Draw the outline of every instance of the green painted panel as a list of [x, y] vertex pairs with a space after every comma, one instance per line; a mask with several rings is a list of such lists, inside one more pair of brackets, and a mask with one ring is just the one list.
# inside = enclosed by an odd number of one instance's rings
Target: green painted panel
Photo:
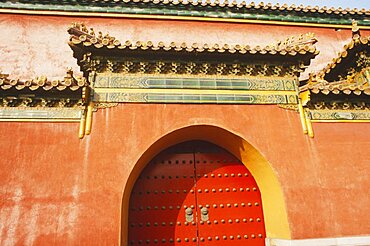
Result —
[[296, 91], [296, 83], [295, 78], [271, 77], [258, 77], [232, 78], [207, 78], [185, 77], [150, 77], [128, 76], [116, 75], [98, 74], [95, 79], [94, 88], [132, 88], [165, 89], [212, 89], [235, 90], [254, 90], [285, 91]]
[[370, 110], [310, 110], [310, 116], [311, 120], [370, 120]]
[[55, 120], [79, 120], [82, 115], [82, 109], [74, 108], [35, 108], [13, 107], [0, 107], [0, 120], [12, 120], [23, 119], [36, 120], [34, 121], [41, 120], [48, 120], [46, 119]]
[[249, 94], [247, 90], [245, 94], [217, 94], [216, 92], [213, 94], [199, 94], [177, 93], [168, 94], [164, 93], [157, 93], [117, 92], [100, 92], [94, 94], [93, 101], [98, 102], [107, 102], [150, 103], [201, 103], [224, 104], [289, 104], [298, 102], [296, 96], [286, 95], [277, 95], [271, 94], [261, 95]]

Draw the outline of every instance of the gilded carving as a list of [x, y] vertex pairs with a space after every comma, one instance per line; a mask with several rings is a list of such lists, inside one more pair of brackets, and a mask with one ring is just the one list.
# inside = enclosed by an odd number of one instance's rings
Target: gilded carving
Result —
[[297, 112], [299, 111], [298, 106], [298, 104], [279, 104], [278, 106], [281, 108], [288, 110], [291, 110]]
[[314, 103], [311, 100], [307, 105], [307, 107], [311, 110], [370, 110], [370, 103], [368, 102], [349, 102], [351, 101], [342, 102], [330, 101], [326, 102], [322, 101]]
[[118, 103], [102, 102], [98, 102], [100, 103], [96, 103], [95, 102], [94, 107], [96, 110], [101, 109], [109, 108], [118, 106]]
[[370, 57], [368, 52], [364, 51], [357, 53], [357, 59], [356, 64], [357, 66], [362, 68], [365, 67], [370, 67]]
[[25, 97], [0, 97], [0, 107], [30, 107], [34, 108], [43, 107], [51, 107], [61, 108], [65, 107], [72, 108], [83, 107], [84, 103], [82, 99], [60, 98], [45, 98]]
[[303, 71], [302, 66], [304, 65], [290, 65], [268, 64], [232, 63], [198, 62], [166, 61], [126, 60], [128, 59], [114, 58], [106, 58], [97, 56], [92, 58], [90, 53], [86, 53], [80, 61], [81, 66], [82, 66], [89, 71], [95, 71], [99, 73], [112, 73], [127, 74], [168, 75], [179, 75], [208, 76], [232, 76], [236, 77], [241, 76], [265, 76], [288, 77], [297, 76], [299, 72]]
[[370, 111], [369, 109], [367, 110], [354, 110], [356, 111], [350, 110], [311, 110], [310, 113], [311, 120], [330, 120], [334, 121], [339, 120], [370, 120]]
[[315, 34], [310, 32], [311, 33], [301, 34], [297, 36], [293, 36], [289, 37], [282, 41], [278, 41], [277, 43], [271, 45], [271, 47], [273, 47], [278, 50], [293, 48], [296, 46], [307, 45], [312, 45], [316, 43], [318, 41], [316, 37], [315, 38]]

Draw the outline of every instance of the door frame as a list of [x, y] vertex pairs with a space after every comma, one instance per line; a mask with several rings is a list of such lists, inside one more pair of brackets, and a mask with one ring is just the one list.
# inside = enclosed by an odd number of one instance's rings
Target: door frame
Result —
[[169, 147], [185, 141], [196, 140], [201, 140], [210, 142], [223, 148], [228, 151], [241, 161], [252, 174], [256, 181], [261, 193], [264, 218], [265, 220], [266, 238], [270, 238], [291, 239], [291, 235], [288, 220], [284, 198], [281, 186], [270, 164], [257, 149], [240, 136], [230, 131], [217, 126], [207, 125], [194, 125], [177, 129], [161, 137], [145, 150], [141, 156], [139, 157], [130, 173], [123, 191], [121, 211], [121, 220], [119, 240], [120, 245], [128, 245], [128, 219], [129, 201], [132, 189], [141, 172], [150, 161], [159, 153]]

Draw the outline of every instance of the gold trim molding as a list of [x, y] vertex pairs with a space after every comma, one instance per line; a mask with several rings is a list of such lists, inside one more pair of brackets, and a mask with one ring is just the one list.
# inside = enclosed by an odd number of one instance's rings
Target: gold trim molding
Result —
[[49, 121], [56, 122], [78, 122], [82, 114], [83, 108], [59, 108], [39, 107], [35, 108], [25, 107], [0, 107], [0, 121], [18, 121], [37, 122], [41, 122], [39, 121], [45, 122]]
[[94, 106], [95, 111], [99, 110], [100, 109], [104, 109], [118, 106], [119, 103], [115, 103], [101, 102], [97, 102], [99, 103], [95, 103]]

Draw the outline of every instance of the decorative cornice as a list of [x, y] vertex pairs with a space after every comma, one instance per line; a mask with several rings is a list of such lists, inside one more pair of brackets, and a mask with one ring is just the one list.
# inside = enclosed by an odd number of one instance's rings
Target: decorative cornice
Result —
[[48, 97], [42, 98], [29, 97], [19, 96], [21, 97], [15, 96], [1, 96], [0, 94], [0, 107], [26, 108], [65, 108], [82, 107], [84, 106], [84, 102], [82, 99], [78, 99], [74, 98], [75, 99], [63, 98], [46, 98]]
[[362, 93], [366, 95], [370, 95], [370, 87], [367, 85], [361, 85], [351, 84], [346, 81], [338, 81], [340, 82], [332, 83], [330, 84], [325, 82], [307, 87], [312, 93], [317, 94], [321, 93], [325, 95], [327, 95], [331, 93], [337, 95], [342, 94], [351, 95], [349, 94], [357, 95], [361, 95]]
[[199, 43], [188, 44], [184, 42], [180, 43], [173, 42], [169, 43], [160, 42], [154, 43], [151, 41], [131, 41], [129, 40], [122, 42], [108, 34], [103, 35], [103, 33], [101, 32], [96, 33], [93, 28], [88, 29], [83, 23], [73, 23], [71, 27], [68, 30], [70, 37], [70, 46], [74, 47], [75, 46], [83, 47], [87, 49], [91, 48], [95, 50], [101, 50], [99, 49], [131, 52], [138, 51], [136, 50], [143, 51], [163, 52], [167, 53], [171, 52], [182, 53], [216, 53], [220, 54], [224, 53], [229, 54], [239, 54], [243, 55], [247, 54], [254, 55], [290, 56], [305, 55], [311, 55], [315, 56], [319, 53], [314, 45], [317, 41], [312, 33], [289, 38], [283, 41], [280, 41], [275, 44], [264, 47], [257, 46], [253, 47], [238, 44], [234, 45], [224, 44], [197, 44]]
[[313, 6], [278, 4], [251, 3], [232, 1], [218, 1], [156, 0], [100, 0], [88, 1], [84, 0], [48, 1], [11, 1], [2, 0], [0, 3], [0, 9], [9, 10], [29, 10], [31, 14], [38, 11], [61, 12], [68, 12], [77, 15], [89, 14], [93, 15], [97, 13], [101, 15], [107, 14], [112, 17], [117, 16], [129, 15], [138, 16], [162, 16], [170, 18], [170, 16], [177, 17], [197, 17], [204, 20], [221, 18], [226, 21], [229, 19], [270, 21], [287, 22], [294, 23], [299, 22], [303, 23], [332, 24], [350, 25], [350, 19], [358, 19], [360, 25], [370, 25], [370, 11], [365, 9], [333, 8]]
[[353, 75], [349, 76], [344, 80], [330, 82], [323, 80], [317, 80], [319, 79], [312, 80], [305, 85], [300, 87], [300, 91], [305, 91], [307, 90], [314, 94], [320, 94], [327, 95], [331, 94], [336, 95], [353, 95], [358, 96], [362, 94], [370, 96], [370, 67], [365, 67], [363, 70]]
[[315, 74], [311, 74], [307, 81], [302, 81], [299, 90], [299, 110], [303, 131], [311, 137], [314, 137], [312, 122], [370, 122], [370, 41], [370, 37], [362, 37], [356, 21], [352, 21], [352, 38], [348, 45], [344, 45], [344, 51], [340, 52], [338, 56], [321, 71]]
[[352, 38], [348, 44], [344, 45], [343, 51], [339, 52], [337, 57], [333, 58], [331, 62], [325, 66], [322, 70], [314, 74], [310, 74], [309, 82], [314, 83], [322, 81], [334, 82], [335, 81], [345, 80], [349, 76], [353, 76], [359, 70], [355, 68], [358, 68], [361, 70], [366, 67], [370, 67], [370, 36], [361, 36], [357, 21], [353, 20], [352, 23]]
[[68, 89], [71, 91], [75, 91], [87, 85], [86, 78], [79, 76], [73, 78], [73, 70], [68, 69], [65, 76], [63, 80], [48, 80], [46, 76], [40, 76], [33, 79], [28, 80], [12, 79], [9, 78], [9, 74], [4, 74], [0, 72], [0, 93], [14, 89], [18, 91], [22, 91], [26, 89], [33, 91], [39, 90], [41, 89], [45, 91], [54, 91], [52, 90], [63, 91]]
[[344, 102], [329, 101], [327, 102], [317, 102], [315, 103], [311, 102], [307, 104], [307, 108], [311, 110], [346, 110], [351, 111], [366, 110], [370, 110], [370, 102], [348, 102], [350, 101]]
[[262, 91], [292, 91], [296, 92], [297, 86], [296, 88], [297, 79], [292, 75], [283, 77], [279, 77], [278, 75], [267, 76], [262, 74], [250, 76], [187, 76], [183, 74], [178, 74], [176, 77], [175, 74], [151, 76], [147, 74], [133, 74], [111, 73], [98, 73], [94, 81], [93, 86], [95, 88], [114, 88], [118, 89], [122, 88], [131, 89], [182, 89], [186, 90], [190, 89], [207, 90], [239, 90]]
[[297, 77], [293, 75], [283, 77], [273, 76], [194, 76], [187, 76], [183, 74], [160, 74], [155, 76], [147, 74], [137, 73], [128, 74], [124, 73], [102, 72], [104, 73], [96, 73], [91, 85], [93, 88], [93, 96], [92, 101], [97, 103], [104, 102], [118, 102], [123, 103], [127, 102], [156, 103], [204, 103], [233, 104], [256, 104], [297, 103]]
[[264, 47], [259, 46], [219, 44], [192, 44], [171, 42], [167, 44], [163, 42], [155, 43], [151, 41], [128, 41], [122, 42], [108, 34], [104, 34], [79, 23], [73, 23], [68, 30], [70, 37], [69, 44], [74, 52], [74, 56], [91, 85], [92, 90], [91, 99], [93, 103], [109, 102], [116, 103], [161, 103], [230, 104], [297, 104], [297, 78], [310, 62], [318, 53], [315, 46], [317, 41], [313, 33], [309, 33], [291, 37]]
[[83, 112], [83, 108], [77, 108], [59, 107], [60, 108], [51, 107], [53, 108], [47, 107], [0, 107], [0, 121], [29, 121], [38, 122], [42, 121], [61, 122], [79, 122], [81, 118]]
[[310, 110], [309, 114], [311, 122], [370, 122], [370, 111], [369, 109], [363, 110], [342, 110], [338, 109], [340, 110]]
[[63, 80], [48, 80], [46, 76], [40, 76], [34, 79], [26, 80], [10, 79], [8, 74], [0, 73], [0, 121], [30, 121], [37, 122], [44, 121], [67, 122], [80, 122], [79, 134], [79, 138], [83, 138], [85, 134], [90, 134], [91, 130], [93, 104], [90, 100], [90, 86], [85, 78], [80, 76], [74, 77], [72, 69], [68, 69]]
[[301, 92], [308, 91], [313, 94], [329, 95], [330, 94], [340, 96], [352, 95], [356, 96], [365, 95], [370, 95], [370, 37], [362, 37], [356, 21], [353, 21], [352, 32], [352, 38], [350, 42], [344, 46], [344, 50], [335, 58], [322, 70], [315, 74], [311, 74], [307, 82], [299, 88]]
[[73, 75], [73, 70], [68, 69], [63, 80], [48, 80], [46, 76], [40, 76], [33, 79], [26, 80], [14, 79], [9, 78], [9, 74], [0, 73], [0, 107], [18, 107], [25, 108], [23, 107], [42, 108], [55, 107], [59, 108], [70, 107], [82, 107], [85, 103], [85, 99], [84, 95], [88, 84], [85, 78], [79, 76], [75, 77]]
[[233, 77], [248, 76], [270, 76], [281, 77], [289, 75], [290, 76], [296, 76], [305, 69], [305, 64], [298, 61], [298, 64], [282, 64], [272, 61], [268, 64], [254, 64], [249, 61], [242, 62], [224, 61], [226, 62], [214, 61], [198, 61], [194, 59], [193, 61], [186, 61], [176, 60], [176, 56], [172, 57], [173, 61], [153, 60], [154, 56], [141, 60], [139, 58], [129, 58], [125, 57], [125, 59], [114, 57], [110, 57], [94, 56], [92, 59], [92, 54], [89, 53], [82, 56], [82, 59], [79, 60], [79, 64], [83, 70], [95, 71], [99, 73], [117, 73], [130, 75], [137, 74], [143, 77], [151, 75], [156, 76], [191, 77], [214, 78], [215, 75], [220, 76], [229, 76]]

